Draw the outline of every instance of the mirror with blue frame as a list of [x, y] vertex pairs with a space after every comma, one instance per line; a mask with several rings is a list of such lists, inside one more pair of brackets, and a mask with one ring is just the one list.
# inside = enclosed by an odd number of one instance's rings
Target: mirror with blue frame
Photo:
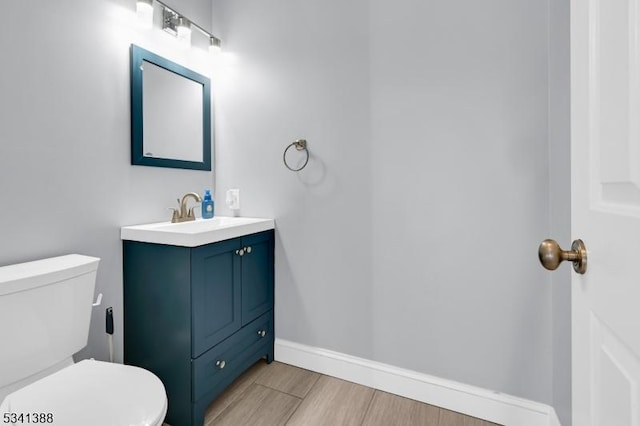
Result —
[[210, 79], [204, 76], [138, 46], [131, 45], [131, 125], [132, 141], [131, 164], [138, 165], [203, 170], [211, 171], [211, 90]]

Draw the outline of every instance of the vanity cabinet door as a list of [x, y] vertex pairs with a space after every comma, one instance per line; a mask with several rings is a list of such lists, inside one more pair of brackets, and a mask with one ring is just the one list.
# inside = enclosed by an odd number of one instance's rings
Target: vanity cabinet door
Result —
[[241, 325], [241, 257], [237, 252], [241, 247], [241, 238], [199, 247], [192, 249], [191, 265], [192, 269], [191, 295], [192, 299], [192, 358], [197, 357], [216, 344], [240, 329]]
[[244, 326], [269, 310], [273, 308], [274, 270], [274, 244], [273, 231], [267, 231], [242, 238], [242, 243], [245, 252], [242, 258], [242, 325]]

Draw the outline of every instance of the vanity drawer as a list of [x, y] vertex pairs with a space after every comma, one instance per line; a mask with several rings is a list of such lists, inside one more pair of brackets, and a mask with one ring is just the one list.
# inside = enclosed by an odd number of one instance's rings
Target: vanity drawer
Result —
[[229, 376], [237, 376], [240, 372], [237, 368], [241, 368], [245, 357], [252, 356], [255, 351], [268, 342], [273, 340], [273, 332], [272, 311], [269, 311], [237, 332], [192, 361], [192, 401], [196, 401], [207, 392], [215, 387], [217, 383]]

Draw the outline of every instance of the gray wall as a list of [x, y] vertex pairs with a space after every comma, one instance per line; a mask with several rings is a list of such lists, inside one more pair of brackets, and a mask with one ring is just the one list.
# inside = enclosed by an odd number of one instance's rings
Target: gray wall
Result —
[[[96, 292], [104, 292], [103, 307], [94, 310], [88, 348], [79, 355], [107, 359], [107, 348], [104, 327], [104, 308], [113, 305], [116, 317], [116, 351], [118, 359], [122, 360], [122, 266], [119, 227], [124, 225], [169, 219], [167, 207], [174, 206], [176, 197], [190, 190], [200, 191], [213, 185], [213, 173], [130, 166], [129, 72], [129, 46], [133, 41], [200, 71], [208, 62], [195, 52], [182, 52], [163, 34], [135, 30], [135, 2], [127, 0], [66, 0], [34, 3], [17, 0], [10, 0], [3, 3], [4, 12], [10, 17], [0, 28], [0, 49], [3, 59], [0, 76], [0, 193], [3, 201], [0, 211], [0, 265], [8, 264], [69, 253], [79, 253], [101, 257]], [[191, 0], [199, 5], [207, 21], [211, 9], [208, 0]]]
[[[276, 269], [276, 317], [278, 337], [371, 358], [375, 331], [372, 287], [372, 185], [369, 84], [367, 0], [359, 0], [330, 4], [320, 1], [300, 2], [251, 0], [214, 5], [214, 16], [220, 16], [224, 48], [236, 54], [236, 62], [219, 70], [222, 76], [213, 82], [217, 92], [216, 185], [219, 201], [228, 188], [239, 188], [241, 193], [241, 215], [276, 217], [277, 236]], [[284, 147], [297, 138], [308, 138], [311, 158], [303, 172], [296, 174], [286, 169], [282, 160]], [[294, 166], [300, 158], [294, 151], [289, 159]]]
[[[378, 360], [439, 376], [548, 403], [550, 399], [550, 286], [534, 252], [547, 227], [547, 5], [535, 0], [450, 1], [401, 1], [392, 3], [375, 0], [371, 12], [371, 48], [373, 155], [373, 204], [374, 266], [375, 356]], [[400, 226], [388, 226], [392, 217]]]
[[[213, 14], [227, 49], [237, 54], [237, 61], [218, 78], [217, 155], [216, 188], [220, 194], [232, 186], [242, 189], [242, 215], [275, 216], [278, 229], [276, 311], [277, 337], [355, 355], [551, 404], [552, 400], [552, 293], [549, 275], [537, 264], [536, 247], [549, 231], [548, 164], [548, 3], [531, 0], [453, 1], [379, 0], [289, 2], [282, 0], [213, 0]], [[312, 156], [309, 166], [298, 175], [285, 169], [281, 157], [286, 145], [298, 137], [307, 137]]]
[[[550, 77], [549, 86], [550, 99], [549, 108], [549, 165], [550, 227], [549, 236], [557, 240], [563, 248], [571, 245], [571, 207], [570, 114], [570, 15], [569, 0], [550, 0], [549, 73]], [[564, 265], [550, 275], [552, 282], [553, 342], [553, 404], [562, 424], [566, 426], [571, 425], [571, 278], [572, 270], [570, 265]]]

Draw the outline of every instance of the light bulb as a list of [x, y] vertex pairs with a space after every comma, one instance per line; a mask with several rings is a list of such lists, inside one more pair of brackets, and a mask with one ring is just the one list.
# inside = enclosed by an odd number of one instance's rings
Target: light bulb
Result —
[[151, 29], [153, 22], [153, 0], [137, 0], [136, 5], [136, 10], [138, 21], [141, 27], [145, 29]]
[[210, 37], [209, 52], [212, 53], [219, 53], [221, 50], [221, 41], [217, 38], [213, 36]]
[[191, 41], [191, 24], [189, 20], [183, 17], [179, 17], [176, 28], [177, 35], [177, 39], [182, 43], [186, 45], [190, 45]]

